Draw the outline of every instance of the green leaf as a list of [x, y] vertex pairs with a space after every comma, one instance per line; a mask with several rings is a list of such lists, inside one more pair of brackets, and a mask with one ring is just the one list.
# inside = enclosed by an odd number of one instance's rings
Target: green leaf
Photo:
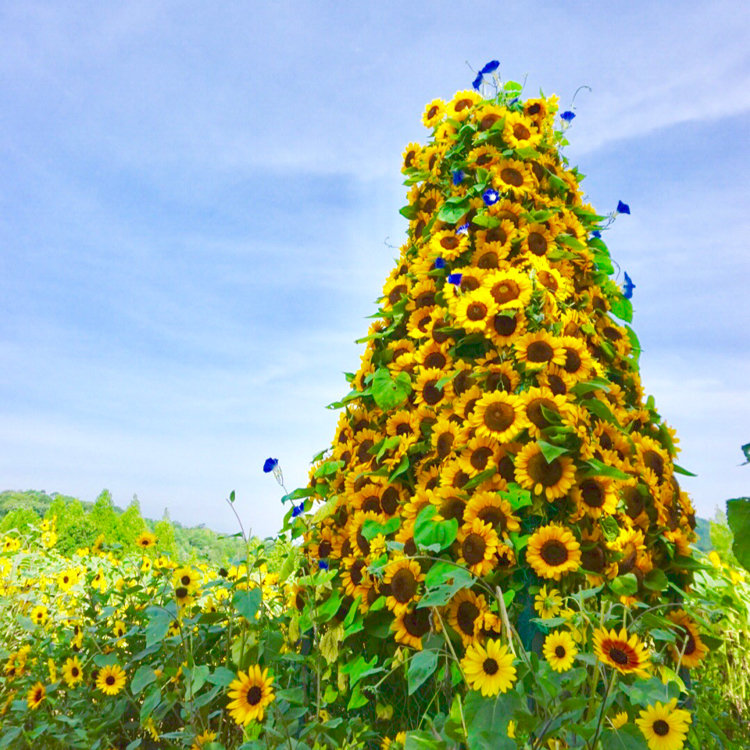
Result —
[[600, 378], [592, 378], [591, 380], [577, 383], [569, 390], [576, 395], [581, 395], [598, 390], [609, 392], [611, 384], [608, 380]]
[[539, 157], [539, 152], [531, 146], [524, 147], [515, 149], [515, 152], [518, 157], [523, 160], [534, 159]]
[[399, 209], [399, 213], [408, 220], [412, 220], [416, 218], [418, 214], [418, 209], [416, 205], [409, 204]]
[[390, 518], [386, 522], [381, 523], [373, 519], [367, 519], [362, 526], [361, 532], [365, 539], [369, 541], [375, 538], [378, 534], [382, 534], [386, 536], [396, 531], [400, 528], [401, 522], [400, 518], [395, 516]]
[[734, 540], [732, 550], [738, 561], [746, 570], [750, 570], [750, 498], [744, 497], [727, 500], [727, 518], [728, 524], [734, 536]]
[[213, 673], [208, 676], [208, 681], [212, 684], [224, 687], [228, 686], [236, 677], [235, 673], [223, 666], [217, 666]]
[[261, 589], [257, 587], [249, 590], [241, 590], [235, 591], [233, 598], [233, 605], [237, 612], [249, 621], [253, 621], [259, 609], [262, 597]]
[[320, 622], [326, 622], [332, 618], [337, 612], [341, 604], [341, 596], [338, 589], [334, 589], [326, 602], [318, 607], [317, 612]]
[[394, 471], [390, 474], [389, 478], [389, 482], [392, 482], [395, 478], [404, 473], [409, 469], [410, 463], [408, 455], [404, 455], [401, 460], [399, 464]]
[[645, 738], [638, 728], [632, 725], [626, 725], [617, 730], [604, 729], [600, 737], [602, 750], [647, 750], [648, 748]]
[[644, 579], [644, 587], [653, 591], [664, 591], [668, 586], [668, 580], [666, 574], [661, 569], [655, 568], [647, 573]]
[[741, 449], [746, 460], [740, 465], [746, 465], [750, 463], [750, 443], [741, 446]]
[[633, 357], [637, 365], [639, 360], [641, 352], [641, 347], [640, 342], [637, 336], [633, 330], [630, 326], [625, 326], [630, 343], [633, 354]]
[[350, 679], [350, 685], [353, 686], [358, 683], [360, 679], [373, 670], [377, 662], [377, 657], [375, 654], [368, 662], [364, 657], [360, 655], [356, 659], [341, 666], [340, 671], [344, 674], [348, 675]]
[[555, 238], [556, 242], [557, 242], [577, 250], [582, 250], [586, 247], [581, 241], [574, 237], [570, 235], [566, 234], [560, 234]]
[[542, 440], [538, 440], [537, 442], [548, 465], [555, 459], [562, 455], [570, 452], [568, 448], [554, 445]]
[[616, 317], [629, 323], [632, 322], [633, 316], [633, 309], [631, 301], [620, 294], [610, 299], [610, 303], [611, 311]]
[[435, 738], [435, 736], [425, 731], [413, 730], [408, 732], [405, 737], [404, 750], [443, 750], [447, 747], [445, 743]]
[[673, 464], [673, 468], [674, 472], [683, 475], [693, 477], [697, 476], [696, 474], [689, 471], [685, 469], [677, 464]]
[[499, 694], [495, 697], [485, 698], [477, 691], [470, 691], [467, 695], [464, 708], [468, 733], [468, 747], [472, 750], [514, 750], [517, 746], [515, 740], [508, 738], [507, 732], [508, 722], [515, 712], [521, 708], [521, 697], [514, 691]]
[[440, 551], [451, 545], [456, 538], [458, 530], [458, 521], [454, 519], [443, 521], [433, 521], [436, 509], [433, 505], [428, 505], [419, 512], [414, 527], [414, 540], [417, 545], [424, 548]]
[[472, 220], [472, 224], [486, 228], [493, 228], [499, 226], [501, 222], [498, 218], [483, 212], [476, 215]]
[[631, 596], [637, 593], [638, 587], [638, 581], [635, 575], [629, 572], [628, 574], [618, 577], [611, 581], [609, 585], [612, 591], [618, 596]]
[[327, 461], [320, 466], [314, 473], [314, 478], [322, 478], [336, 473], [339, 469], [343, 467], [344, 462], [340, 460], [334, 461]]
[[149, 622], [146, 628], [146, 645], [147, 647], [160, 642], [164, 639], [171, 623], [175, 616], [167, 610], [155, 607], [151, 607], [146, 610], [149, 617]]
[[433, 674], [438, 664], [439, 652], [435, 650], [424, 650], [416, 653], [410, 660], [407, 674], [408, 688], [408, 694], [411, 695]]
[[585, 407], [593, 414], [594, 414], [602, 420], [619, 427], [619, 422], [608, 407], [603, 402], [593, 398], [592, 398], [585, 401]]
[[149, 666], [141, 666], [136, 671], [130, 683], [130, 688], [134, 696], [140, 694], [144, 688], [155, 681], [157, 677], [153, 669]]
[[395, 378], [391, 378], [389, 370], [385, 367], [380, 367], [374, 374], [371, 387], [372, 394], [375, 401], [378, 406], [385, 411], [395, 408], [404, 402], [407, 398], [412, 389], [411, 382], [408, 373], [404, 372], [399, 373]]
[[460, 203], [449, 203], [447, 200], [441, 207], [437, 215], [438, 220], [444, 222], [451, 224], [455, 224], [460, 219], [467, 213], [469, 206], [469, 202], [468, 198], [463, 198]]
[[140, 714], [140, 720], [142, 726], [162, 700], [159, 686], [155, 685], [148, 694], [141, 705]]
[[189, 674], [189, 685], [190, 693], [193, 695], [197, 694], [206, 682], [210, 673], [210, 667], [207, 665], [199, 665], [185, 671]]
[[607, 465], [597, 459], [591, 459], [585, 462], [590, 468], [586, 473], [592, 476], [604, 476], [616, 479], [627, 480], [631, 477], [619, 469]]
[[496, 467], [492, 467], [479, 473], [479, 474], [472, 478], [461, 487], [462, 491], [468, 491], [480, 485], [481, 483], [494, 476], [497, 472]]

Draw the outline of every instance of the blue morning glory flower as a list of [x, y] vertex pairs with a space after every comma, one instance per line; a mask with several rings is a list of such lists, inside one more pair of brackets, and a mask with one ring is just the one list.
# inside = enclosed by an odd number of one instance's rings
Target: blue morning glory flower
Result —
[[453, 185], [459, 185], [463, 181], [464, 177], [464, 173], [460, 170], [455, 170], [452, 174], [452, 179]]
[[490, 206], [496, 203], [499, 199], [499, 195], [497, 191], [489, 187], [482, 195], [484, 201], [487, 206]]
[[520, 98], [519, 97], [515, 97], [508, 102], [508, 106], [512, 106], [516, 104], [520, 101]]
[[479, 90], [483, 80], [483, 77], [481, 73], [479, 73], [474, 80], [472, 84], [472, 85], [475, 90]]
[[462, 278], [462, 273], [453, 273], [448, 275], [447, 279], [448, 283], [458, 286], [460, 285]]
[[434, 264], [434, 268], [437, 269], [442, 269], [446, 267], [446, 261], [441, 257], [437, 257], [435, 260]]
[[576, 116], [574, 112], [570, 111], [565, 111], [560, 114], [560, 118], [567, 123], [570, 123]]
[[327, 570], [329, 569], [329, 565], [327, 561], [321, 559], [321, 560], [318, 561], [318, 565], [319, 569], [323, 570]]
[[292, 513], [292, 517], [295, 518], [302, 514], [302, 513], [304, 509], [304, 502], [303, 502], [298, 505], [300, 506], [294, 506], [293, 504]]
[[598, 230], [596, 230], [592, 232], [592, 236], [598, 239], [601, 239], [601, 232]]
[[632, 281], [627, 272], [624, 273], [623, 296], [627, 299], [631, 299], [633, 295], [633, 290], [636, 286]]
[[629, 214], [631, 213], [629, 205], [624, 203], [620, 200], [618, 203], [616, 211], [618, 213], [625, 214]]
[[272, 458], [267, 458], [264, 463], [263, 470], [265, 473], [269, 473], [273, 471], [278, 464], [278, 459]]
[[496, 60], [492, 60], [484, 65], [484, 66], [480, 71], [480, 75], [485, 75], [493, 72], [498, 69], [500, 63]]
[[468, 232], [469, 227], [469, 223], [468, 222], [464, 224], [463, 224], [456, 229], [456, 234], [458, 235], [463, 234]]

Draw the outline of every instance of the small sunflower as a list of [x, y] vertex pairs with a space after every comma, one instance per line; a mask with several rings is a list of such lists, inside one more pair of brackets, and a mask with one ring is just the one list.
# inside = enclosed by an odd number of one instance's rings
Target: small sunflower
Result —
[[541, 136], [534, 122], [521, 113], [509, 112], [506, 117], [503, 129], [503, 139], [510, 148], [516, 149], [537, 146], [541, 140]]
[[476, 91], [465, 90], [456, 93], [451, 101], [448, 105], [448, 117], [454, 120], [463, 121], [468, 117], [472, 108], [483, 98]]
[[403, 153], [403, 162], [402, 171], [413, 169], [417, 167], [422, 148], [419, 143], [409, 143]]
[[116, 695], [124, 688], [126, 681], [126, 674], [122, 667], [116, 664], [103, 666], [96, 678], [96, 687], [102, 692], [107, 695]]
[[535, 598], [534, 608], [542, 619], [550, 619], [556, 617], [560, 612], [562, 608], [563, 600], [558, 590], [554, 588], [548, 590], [546, 584], [541, 587]]
[[445, 372], [436, 368], [429, 368], [421, 370], [417, 376], [416, 382], [414, 387], [417, 404], [424, 405], [432, 408], [436, 408], [443, 403], [449, 401], [452, 395], [452, 386], [450, 382], [443, 384], [441, 388], [436, 387], [438, 382], [445, 377]]
[[474, 642], [482, 627], [484, 614], [490, 612], [485, 597], [468, 589], [463, 589], [456, 594], [451, 601], [448, 610], [448, 621], [453, 628], [460, 636], [465, 646]]
[[136, 545], [144, 549], [152, 547], [156, 544], [156, 537], [153, 533], [148, 531], [143, 531], [138, 537], [135, 542]]
[[73, 687], [78, 683], [83, 681], [83, 668], [77, 655], [76, 655], [67, 659], [63, 666], [62, 671], [63, 678], [69, 687]]
[[412, 603], [418, 601], [420, 584], [425, 578], [418, 561], [407, 558], [403, 558], [389, 564], [385, 570], [384, 582], [388, 588], [389, 594], [386, 599], [386, 606], [397, 615], [403, 613]]
[[523, 196], [527, 194], [534, 188], [535, 180], [530, 168], [522, 161], [508, 159], [501, 161], [498, 165], [493, 166], [492, 171], [496, 177], [494, 183], [498, 190], [511, 191], [517, 196]]
[[647, 677], [650, 664], [650, 657], [645, 647], [636, 634], [632, 634], [629, 638], [626, 630], [622, 628], [618, 634], [615, 630], [608, 631], [604, 628], [597, 628], [594, 632], [594, 651], [600, 661], [612, 667], [622, 674], [635, 674], [641, 677]]
[[675, 611], [671, 611], [668, 615], [678, 630], [676, 644], [670, 647], [675, 661], [680, 660], [681, 665], [688, 668], [694, 668], [700, 663], [709, 651], [708, 647], [701, 641], [697, 625], [683, 609]]
[[440, 99], [435, 99], [426, 105], [422, 120], [426, 128], [434, 128], [443, 118], [445, 114], [446, 108], [445, 102]]
[[510, 268], [490, 272], [482, 280], [483, 286], [488, 289], [498, 305], [498, 309], [521, 308], [525, 307], [531, 299], [532, 291], [532, 286], [527, 276], [516, 269]]
[[460, 462], [465, 471], [472, 477], [496, 465], [499, 445], [495, 439], [481, 435], [477, 435], [470, 439], [460, 456]]
[[37, 682], [29, 691], [27, 695], [27, 705], [32, 710], [36, 710], [41, 705], [46, 695], [46, 689], [42, 682]]
[[537, 494], [546, 496], [547, 500], [551, 501], [565, 496], [573, 484], [575, 477], [575, 464], [569, 456], [559, 456], [549, 461], [545, 458], [538, 443], [527, 443], [515, 458], [515, 479], [523, 487], [532, 491]]
[[460, 557], [459, 562], [464, 563], [474, 575], [481, 576], [485, 575], [491, 571], [495, 564], [495, 555], [500, 544], [499, 537], [491, 525], [476, 518], [470, 523], [462, 525], [457, 538], [460, 545]]
[[575, 571], [580, 567], [580, 546], [570, 530], [557, 524], [550, 524], [536, 530], [529, 540], [526, 550], [526, 557], [528, 562], [540, 577], [559, 581], [562, 575]]
[[506, 536], [510, 531], [520, 531], [520, 522], [518, 517], [514, 515], [510, 503], [506, 500], [496, 491], [475, 491], [466, 506], [464, 517], [465, 522], [471, 522], [476, 518], [483, 522], [491, 525], [499, 535]]
[[455, 304], [453, 311], [458, 325], [462, 327], [468, 332], [484, 332], [489, 328], [495, 315], [499, 312], [499, 308], [489, 290], [481, 288], [460, 297]]
[[543, 652], [545, 657], [553, 670], [559, 672], [568, 671], [573, 665], [578, 649], [571, 636], [567, 631], [554, 631], [546, 637], [543, 647]]
[[476, 429], [477, 435], [493, 439], [499, 442], [507, 442], [517, 435], [528, 424], [524, 416], [521, 401], [518, 396], [502, 391], [487, 392], [477, 401], [469, 421], [470, 425]]
[[617, 485], [611, 478], [600, 476], [580, 478], [571, 491], [571, 496], [577, 503], [580, 513], [594, 519], [609, 515], [613, 515], [617, 509], [618, 498]]
[[558, 339], [544, 330], [540, 330], [523, 336], [516, 341], [514, 345], [517, 359], [525, 364], [528, 369], [537, 369], [551, 364], [564, 365], [565, 359], [565, 352]]
[[426, 607], [424, 608], [413, 608], [405, 611], [394, 619], [391, 624], [391, 629], [394, 633], [395, 640], [402, 645], [406, 645], [417, 650], [422, 650], [422, 638], [431, 631], [430, 613], [430, 609]]
[[504, 310], [494, 316], [487, 334], [493, 343], [499, 348], [511, 345], [516, 341], [525, 333], [527, 322], [525, 314], [522, 310], [510, 311]]
[[239, 671], [236, 678], [229, 686], [228, 696], [233, 700], [227, 706], [233, 719], [237, 724], [246, 726], [253, 720], [262, 721], [266, 707], [276, 698], [273, 689], [273, 678], [268, 675], [268, 669], [261, 670], [259, 665], [249, 667], [247, 673]]
[[469, 685], [472, 689], [481, 691], [483, 696], [493, 696], [510, 689], [516, 680], [516, 669], [513, 665], [513, 656], [508, 650], [507, 646], [502, 644], [497, 640], [488, 640], [485, 647], [476, 643], [469, 645], [464, 657], [461, 661], [461, 665]]
[[639, 717], [635, 721], [646, 739], [650, 750], [679, 750], [683, 749], [691, 718], [690, 712], [676, 708], [678, 699], [674, 698], [666, 704], [658, 702], [640, 711]]

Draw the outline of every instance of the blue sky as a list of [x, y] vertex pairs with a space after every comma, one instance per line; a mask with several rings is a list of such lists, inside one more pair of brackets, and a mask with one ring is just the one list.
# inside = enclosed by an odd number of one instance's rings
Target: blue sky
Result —
[[681, 439], [681, 463], [700, 475], [683, 481], [701, 514], [750, 489], [750, 467], [741, 467], [740, 443], [750, 442], [750, 381], [747, 116], [750, 105], [750, 66], [746, 49], [750, 19], [745, 3], [446, 2], [345, 4], [328, 2], [220, 3], [147, 1], [123, 4], [39, 2], [0, 3], [0, 466], [0, 488], [56, 491], [91, 500], [106, 486], [123, 506], [137, 493], [144, 514], [159, 517], [167, 507], [173, 519], [233, 532], [233, 517], [222, 501], [234, 488], [242, 518], [259, 534], [273, 534], [282, 516], [276, 484], [260, 468], [269, 454], [281, 460], [290, 487], [305, 484], [310, 458], [330, 442], [337, 415], [323, 407], [347, 391], [342, 372], [356, 369], [369, 316], [406, 230], [397, 209], [406, 201], [398, 165], [406, 143], [427, 138], [420, 121], [425, 103], [470, 86], [474, 69], [497, 57], [503, 79], [526, 80], [526, 94], [557, 93], [565, 107], [581, 85], [567, 153], [585, 175], [589, 200], [604, 214], [626, 200], [633, 215], [620, 217], [606, 238], [614, 258], [636, 282], [634, 327], [641, 339], [643, 383]]

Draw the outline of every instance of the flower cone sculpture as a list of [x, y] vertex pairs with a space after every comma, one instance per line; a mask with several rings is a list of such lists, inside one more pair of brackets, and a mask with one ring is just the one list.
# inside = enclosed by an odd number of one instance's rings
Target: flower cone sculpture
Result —
[[[612, 278], [613, 265], [601, 234], [617, 213], [630, 213], [624, 203], [607, 219], [581, 200], [580, 175], [560, 152], [572, 112], [556, 120], [556, 97], [519, 100], [520, 86], [511, 83], [487, 100], [475, 91], [460, 91], [450, 102], [432, 101], [422, 117], [432, 135], [428, 145], [409, 144], [402, 160], [410, 202], [400, 211], [409, 221], [408, 238], [385, 285], [359, 370], [349, 378], [352, 390], [336, 407], [343, 408], [331, 449], [314, 464], [305, 507], [315, 509], [305, 531], [304, 548], [312, 569], [322, 568], [333, 593], [327, 602], [329, 643], [349, 652], [350, 710], [367, 704], [366, 675], [392, 669], [409, 656], [408, 693], [417, 695], [423, 682], [455, 686], [461, 681], [484, 696], [507, 692], [515, 681], [513, 637], [563, 673], [588, 646], [591, 660], [622, 679], [649, 678], [652, 655], [663, 666], [690, 666], [706, 652], [691, 618], [680, 609], [679, 589], [689, 585], [695, 511], [675, 478], [675, 437], [643, 394], [638, 367], [639, 343], [630, 325], [632, 282], [626, 277], [626, 296]], [[607, 631], [609, 614], [623, 624], [623, 610], [644, 614], [639, 625], [673, 627], [663, 659], [627, 629]], [[507, 732], [537, 731], [521, 717]], [[440, 668], [438, 654], [452, 653], [455, 666]], [[577, 601], [578, 620], [562, 601]], [[644, 613], [664, 604], [662, 615]], [[597, 677], [592, 690], [605, 692]]]

